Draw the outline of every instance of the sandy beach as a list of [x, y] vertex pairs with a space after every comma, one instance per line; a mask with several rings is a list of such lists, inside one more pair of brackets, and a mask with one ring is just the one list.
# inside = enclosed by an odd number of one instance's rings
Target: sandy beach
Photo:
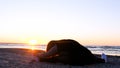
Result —
[[[0, 68], [119, 68], [120, 64], [120, 56], [108, 56], [108, 61], [107, 63], [97, 64], [88, 65], [82, 66], [77, 66], [67, 65], [59, 63], [54, 63], [40, 62], [29, 63], [33, 57], [32, 54], [32, 50], [28, 49], [13, 48], [0, 48]], [[36, 53], [41, 53], [44, 51], [40, 50], [35, 50]], [[99, 57], [100, 57], [100, 55], [96, 55]]]

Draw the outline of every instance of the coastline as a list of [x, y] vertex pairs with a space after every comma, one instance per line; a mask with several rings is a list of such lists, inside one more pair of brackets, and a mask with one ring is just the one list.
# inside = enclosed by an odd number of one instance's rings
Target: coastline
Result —
[[[95, 64], [82, 66], [78, 66], [66, 65], [59, 63], [54, 63], [40, 62], [35, 62], [31, 64], [29, 63], [33, 57], [32, 54], [33, 52], [37, 53], [41, 53], [45, 51], [41, 50], [35, 50], [33, 51], [29, 49], [17, 48], [0, 48], [0, 68], [119, 68], [120, 62], [120, 56], [115, 56], [107, 55], [108, 59], [108, 62], [107, 63]], [[95, 55], [99, 57], [100, 57], [99, 53], [98, 55]]]

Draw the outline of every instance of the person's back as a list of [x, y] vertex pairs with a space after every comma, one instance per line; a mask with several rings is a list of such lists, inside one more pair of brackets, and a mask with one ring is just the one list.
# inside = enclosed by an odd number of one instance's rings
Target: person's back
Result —
[[54, 46], [57, 46], [57, 56], [53, 56], [52, 59], [54, 59], [54, 61], [68, 64], [75, 65], [83, 65], [97, 63], [101, 63], [105, 61], [103, 60], [99, 58], [98, 58], [92, 54], [90, 50], [89, 50], [85, 47], [78, 43], [77, 41], [69, 39], [65, 39], [63, 40], [58, 40], [50, 41], [47, 46], [47, 51], [48, 53], [50, 49], [51, 50]]

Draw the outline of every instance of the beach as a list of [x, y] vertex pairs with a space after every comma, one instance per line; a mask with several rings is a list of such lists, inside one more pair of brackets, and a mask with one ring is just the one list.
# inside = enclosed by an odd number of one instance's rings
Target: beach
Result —
[[[33, 55], [32, 53], [41, 53], [45, 51], [39, 50], [34, 50], [19, 48], [0, 48], [0, 68], [119, 68], [120, 64], [120, 56], [117, 56], [107, 55], [108, 59], [108, 62], [106, 63], [96, 64], [81, 66], [75, 66], [69, 65], [65, 64], [67, 65], [60, 63], [56, 63], [40, 62], [36, 62], [30, 63], [31, 59], [32, 61]], [[99, 55], [95, 55], [99, 57], [101, 56]]]

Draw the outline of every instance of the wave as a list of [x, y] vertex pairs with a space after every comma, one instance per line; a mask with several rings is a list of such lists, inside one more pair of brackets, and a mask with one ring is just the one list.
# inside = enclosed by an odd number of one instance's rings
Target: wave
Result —
[[[93, 53], [98, 54], [105, 53], [109, 55], [119, 55], [120, 57], [120, 46], [96, 46], [92, 45], [90, 46], [84, 46], [86, 47]], [[0, 48], [29, 48], [30, 50], [30, 45], [22, 44], [0, 44]], [[46, 45], [39, 45], [35, 46], [35, 49], [42, 50], [46, 50]]]

